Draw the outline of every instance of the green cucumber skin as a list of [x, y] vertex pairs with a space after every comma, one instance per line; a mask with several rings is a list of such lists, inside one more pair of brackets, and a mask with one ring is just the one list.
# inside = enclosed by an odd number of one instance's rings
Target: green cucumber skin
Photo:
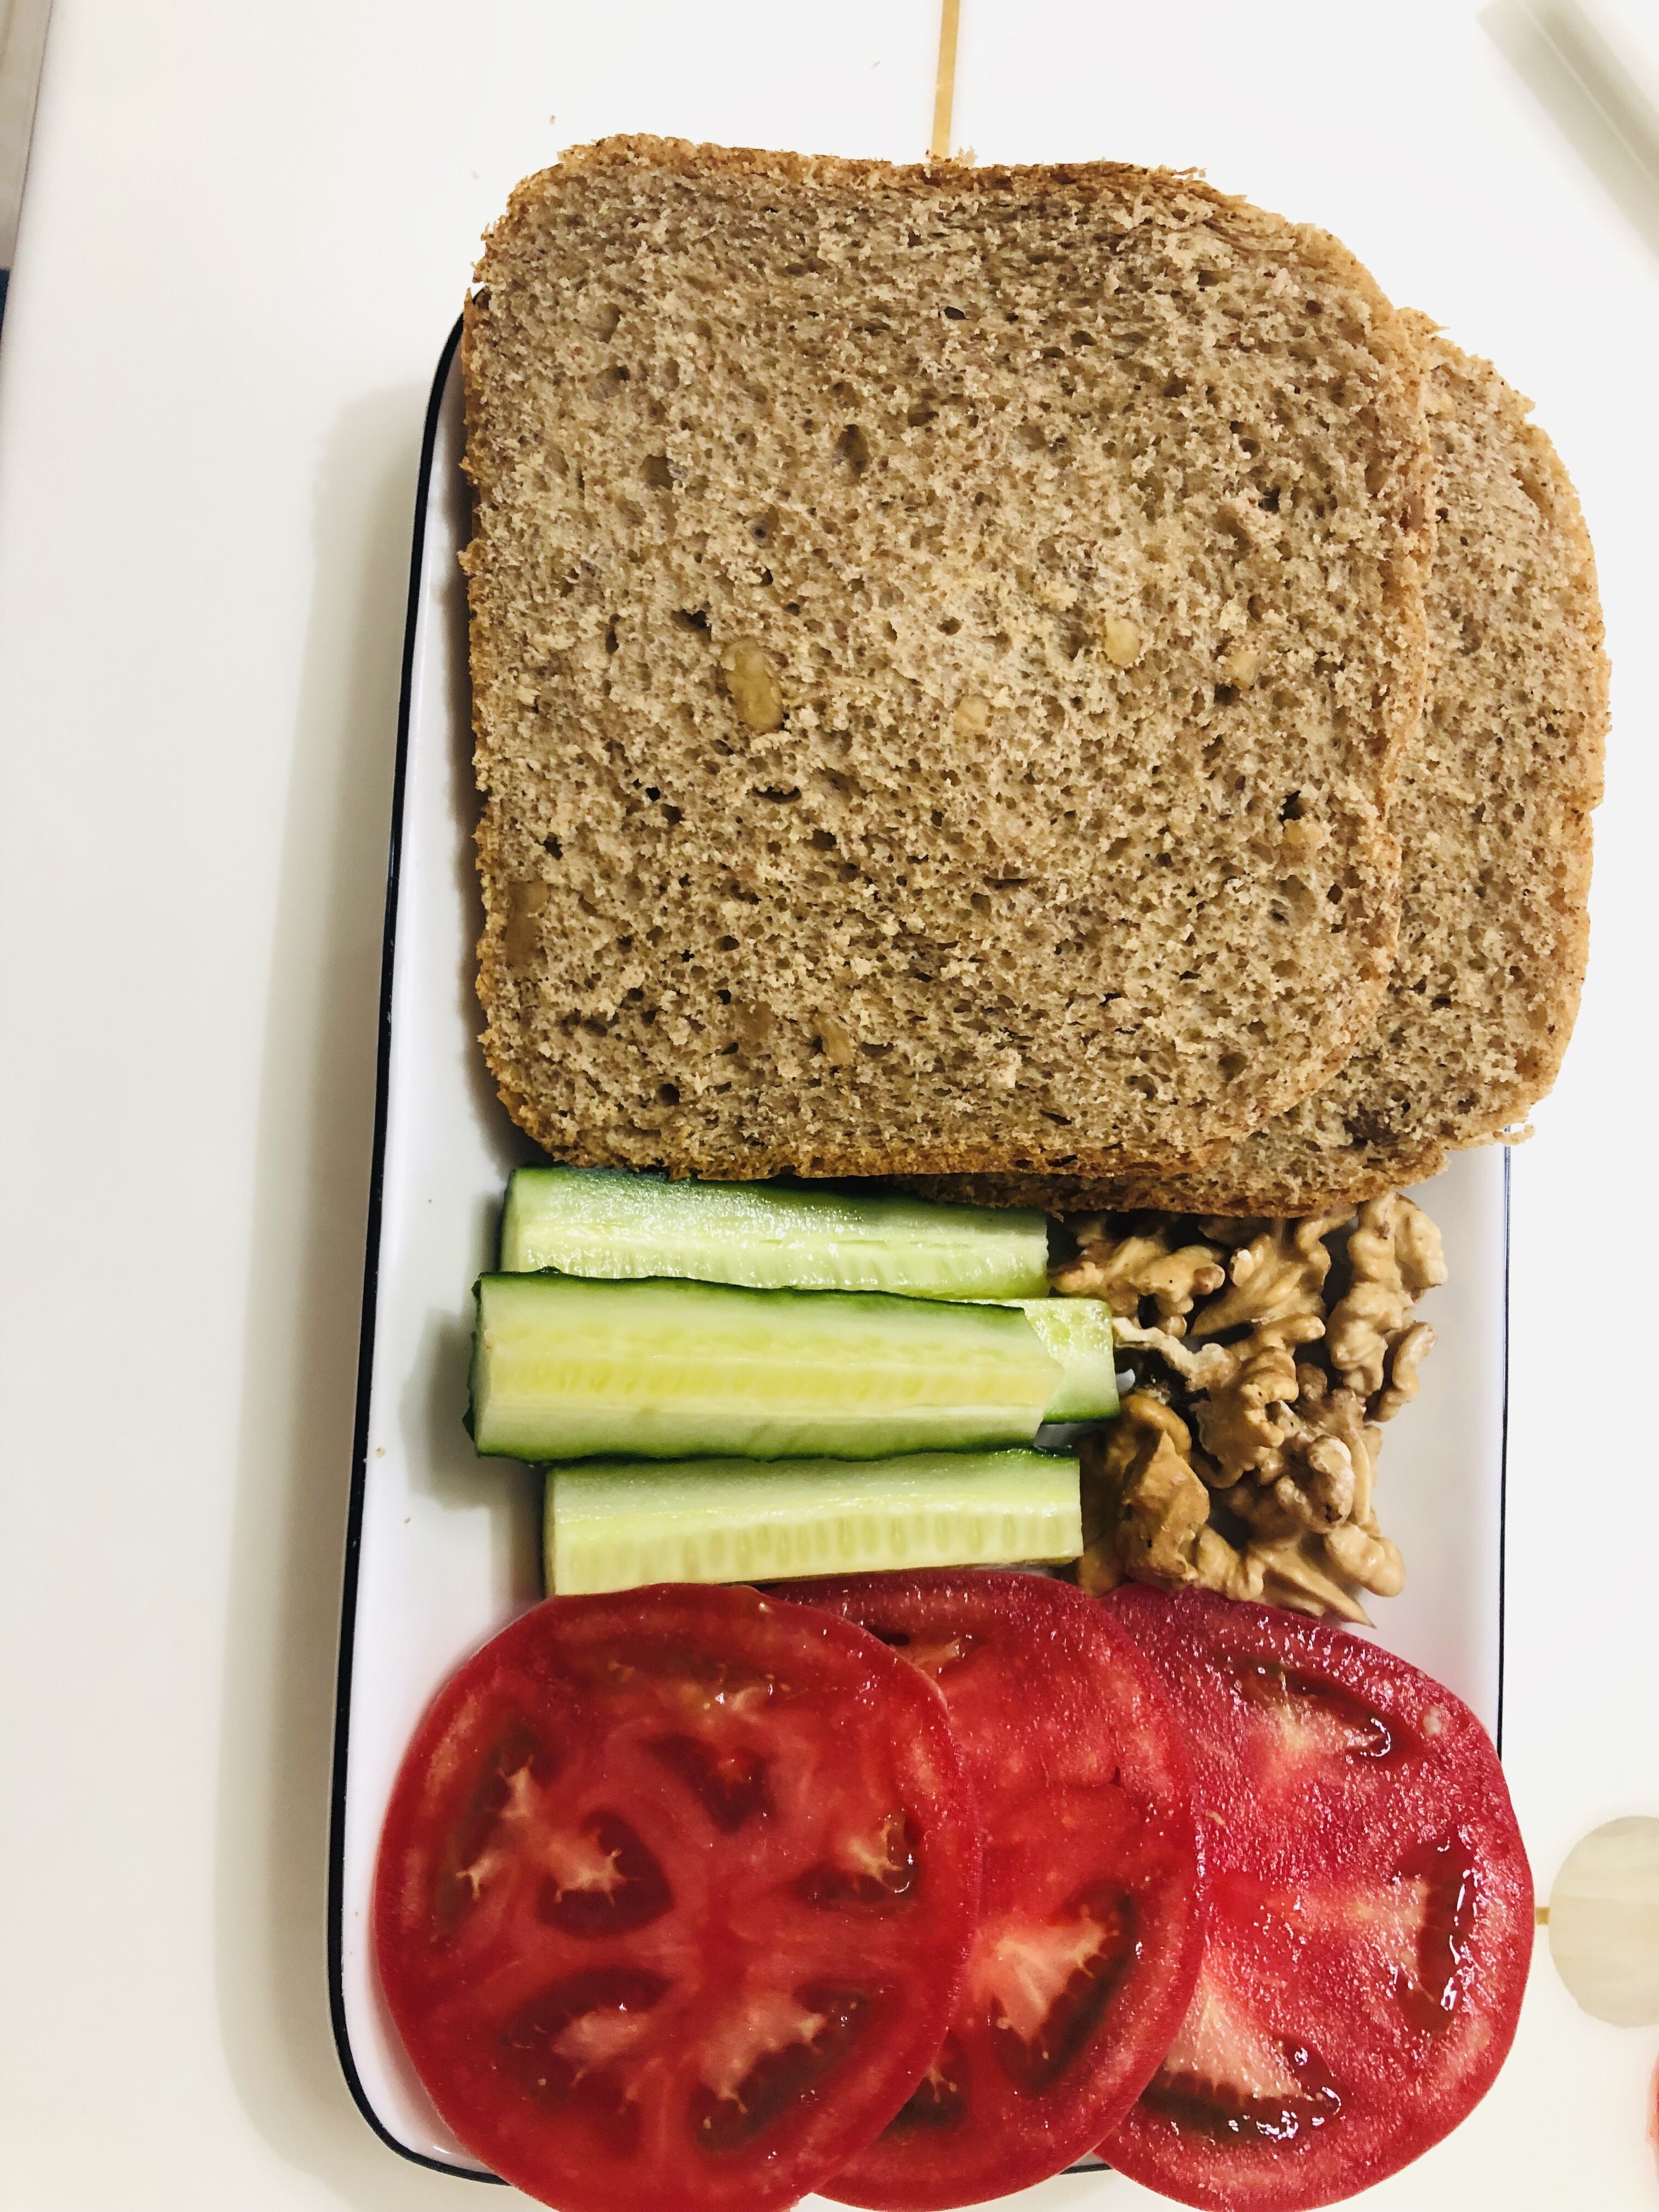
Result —
[[654, 1582], [786, 1581], [813, 1575], [950, 1566], [1059, 1563], [1077, 1558], [1083, 1544], [1078, 1461], [1065, 1454], [1013, 1450], [994, 1453], [924, 1453], [873, 1462], [799, 1460], [758, 1465], [750, 1461], [629, 1462], [550, 1468], [547, 1476], [544, 1528], [545, 1588], [550, 1595], [631, 1588]]
[[1015, 1300], [1042, 1296], [1047, 1290], [1047, 1221], [1036, 1209], [1000, 1210], [944, 1204], [896, 1194], [856, 1194], [757, 1184], [674, 1182], [625, 1170], [520, 1167], [511, 1179], [501, 1224], [501, 1268], [505, 1273], [552, 1268], [567, 1274], [609, 1279], [686, 1278], [757, 1287], [864, 1291], [943, 1300]]
[[1005, 1306], [935, 1302], [868, 1293], [767, 1291], [672, 1279], [611, 1281], [510, 1273], [480, 1278], [471, 1380], [472, 1434], [479, 1454], [546, 1462], [620, 1454], [658, 1460], [731, 1454], [763, 1460], [811, 1456], [866, 1460], [908, 1452], [1030, 1443], [1064, 1376], [1023, 1316]]

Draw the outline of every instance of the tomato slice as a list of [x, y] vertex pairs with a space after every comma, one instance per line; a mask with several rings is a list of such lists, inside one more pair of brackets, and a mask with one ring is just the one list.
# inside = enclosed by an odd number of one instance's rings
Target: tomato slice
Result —
[[1443, 1686], [1368, 1641], [1296, 1614], [1186, 1590], [1173, 1595], [1126, 1584], [1102, 1602], [1162, 1674], [1193, 1758], [1208, 1874], [1207, 1946], [1192, 2004], [1161, 2067], [1126, 2123], [1099, 2148], [1109, 2163], [1168, 2197], [1227, 2212], [1293, 2212], [1346, 2197], [1405, 2166], [1455, 2125], [1491, 2085], [1512, 2041], [1533, 1948], [1533, 1893], [1528, 1868], [1497, 1755], [1475, 1716]]
[[457, 2137], [503, 2179], [568, 2212], [764, 2212], [794, 2203], [875, 2137], [924, 2076], [949, 2021], [977, 1917], [981, 1846], [971, 1798], [939, 1693], [876, 1639], [845, 1621], [739, 1589], [659, 1587], [621, 1596], [554, 1598], [512, 1624], [461, 1667], [422, 1718], [392, 1792], [377, 1865], [373, 1918], [379, 1972], [390, 2009], [422, 2081]]
[[1015, 2191], [1060, 2170], [1091, 2148], [1127, 2111], [1166, 2049], [1191, 1994], [1201, 1947], [1198, 1861], [1187, 1764], [1158, 1681], [1095, 1602], [1066, 1584], [1030, 1573], [930, 1572], [788, 1586], [787, 1595], [854, 1619], [897, 1649], [943, 1691], [985, 1826], [985, 1887], [981, 1923], [956, 2012], [927, 2078], [875, 2144], [838, 2172], [824, 2192], [840, 2202], [906, 2212], [969, 2203]]

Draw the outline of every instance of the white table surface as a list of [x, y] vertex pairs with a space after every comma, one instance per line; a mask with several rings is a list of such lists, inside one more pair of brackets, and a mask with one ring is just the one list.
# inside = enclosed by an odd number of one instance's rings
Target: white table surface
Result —
[[[834, 9], [670, 0], [56, 0], [0, 367], [0, 869], [5, 1055], [0, 1091], [3, 1522], [0, 1534], [0, 2198], [5, 2212], [255, 2212], [487, 2203], [384, 2151], [356, 2116], [334, 2062], [324, 1981], [325, 1834], [339, 1565], [349, 1454], [390, 769], [418, 431], [429, 376], [487, 222], [514, 180], [568, 143], [620, 128], [910, 157], [927, 138], [937, 17], [932, 0], [844, 0]], [[1606, 137], [1515, 7], [1342, 0], [965, 0], [957, 136], [989, 158], [1116, 155], [1206, 167], [1218, 182], [1342, 234], [1396, 298], [1427, 307], [1534, 397], [1582, 490], [1600, 553], [1615, 675], [1616, 731], [1600, 832], [1592, 975], [1566, 1075], [1516, 1165], [1507, 1765], [1542, 1891], [1580, 1832], [1620, 1812], [1659, 1811], [1659, 1531], [1645, 1140], [1651, 1069], [1658, 466], [1651, 396], [1659, 345], [1659, 169], [1637, 112]], [[1644, 2122], [1659, 2031], [1600, 2027], [1565, 1996], [1541, 1945], [1516, 2053], [1487, 2104], [1431, 2159], [1376, 2194], [1393, 2207], [1634, 2209], [1659, 2200]], [[1111, 2178], [1047, 2184], [1043, 2204], [1127, 2208], [1137, 2193]], [[1626, 0], [1620, 35], [1654, 36], [1653, 0]]]

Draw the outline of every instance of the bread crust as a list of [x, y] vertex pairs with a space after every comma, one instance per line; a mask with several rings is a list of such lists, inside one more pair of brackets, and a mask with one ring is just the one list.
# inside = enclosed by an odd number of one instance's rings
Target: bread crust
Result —
[[[787, 1169], [810, 1175], [935, 1174], [1164, 1175], [1217, 1157], [1240, 1134], [1321, 1085], [1341, 1065], [1381, 1005], [1395, 953], [1398, 923], [1398, 847], [1385, 822], [1407, 743], [1421, 712], [1428, 634], [1422, 604], [1423, 579], [1433, 545], [1418, 356], [1409, 330], [1361, 265], [1335, 240], [1284, 222], [1188, 176], [1120, 164], [1060, 165], [1042, 169], [915, 167], [624, 137], [574, 150], [556, 167], [525, 181], [489, 238], [477, 291], [466, 305], [461, 357], [466, 389], [467, 466], [475, 489], [475, 533], [466, 555], [480, 788], [485, 796], [477, 838], [487, 926], [479, 946], [478, 992], [488, 1018], [483, 1045], [508, 1111], [555, 1156], [581, 1164], [661, 1165], [674, 1173], [762, 1177]], [[643, 548], [671, 567], [643, 495], [616, 484], [617, 499], [648, 518], [635, 527], [635, 543], [537, 474], [538, 456], [561, 437], [596, 461], [626, 457], [624, 442], [572, 380], [592, 362], [597, 383], [630, 367], [592, 332], [555, 364], [557, 391], [543, 381], [549, 340], [568, 328], [572, 300], [586, 299], [560, 242], [570, 228], [629, 216], [611, 240], [613, 264], [623, 250], [657, 254], [664, 295], [694, 276], [684, 237], [696, 234], [696, 204], [710, 191], [746, 222], [755, 219], [757, 186], [793, 221], [816, 220], [833, 253], [846, 246], [850, 210], [867, 231], [892, 230], [894, 210], [933, 222], [955, 252], [961, 238], [976, 234], [983, 244], [1032, 236], [1046, 250], [1041, 222], [1070, 224], [1079, 238], [1132, 242], [1157, 281], [1143, 279], [1168, 328], [1161, 343], [1178, 341], [1204, 304], [1192, 291], [1194, 256], [1200, 252], [1246, 276], [1274, 270], [1275, 295], [1310, 301], [1301, 337], [1285, 343], [1285, 361], [1304, 366], [1310, 387], [1325, 377], [1340, 388], [1346, 378], [1364, 402], [1346, 401], [1365, 440], [1364, 499], [1358, 506], [1333, 491], [1334, 520], [1322, 526], [1340, 547], [1345, 580], [1371, 578], [1376, 598], [1363, 623], [1355, 622], [1355, 658], [1370, 654], [1373, 678], [1361, 706], [1352, 685], [1338, 703], [1329, 749], [1335, 769], [1328, 805], [1343, 868], [1286, 837], [1271, 861], [1303, 902], [1346, 898], [1340, 944], [1322, 923], [1289, 912], [1284, 919], [1291, 973], [1263, 988], [1267, 963], [1255, 965], [1264, 1010], [1283, 1009], [1313, 989], [1293, 972], [1316, 955], [1325, 985], [1317, 996], [1321, 1018], [1286, 1018], [1277, 1050], [1231, 1055], [1242, 1062], [1239, 1074], [1215, 1072], [1231, 1015], [1176, 1006], [1170, 972], [1115, 1027], [1079, 1018], [1088, 975], [1100, 973], [1100, 954], [1059, 951], [1077, 965], [1079, 987], [1048, 1003], [1022, 970], [1007, 1014], [981, 1006], [939, 1018], [939, 972], [932, 975], [933, 995], [903, 996], [904, 980], [872, 935], [848, 954], [848, 969], [873, 961], [880, 973], [848, 991], [836, 975], [817, 987], [823, 1004], [770, 1011], [783, 1044], [762, 1047], [741, 1027], [745, 994], [756, 993], [752, 972], [724, 991], [738, 1014], [732, 1038], [719, 1036], [720, 994], [706, 972], [702, 945], [676, 946], [702, 995], [663, 992], [665, 960], [645, 960], [612, 895], [617, 879], [635, 870], [647, 877], [659, 860], [655, 825], [630, 848], [627, 824], [639, 824], [625, 756], [632, 741], [625, 712], [612, 713], [617, 689], [591, 661], [592, 626], [586, 640], [568, 629], [556, 595], [531, 548], [536, 500], [556, 523], [558, 556], [600, 570], [600, 589], [630, 614], [629, 562]], [[1064, 933], [1050, 922], [1055, 902], [1101, 927], [1097, 890], [1079, 902], [1057, 858], [1044, 855], [1046, 908], [1013, 900], [1004, 945], [1044, 945], [1052, 961]], [[703, 625], [727, 638], [750, 634], [787, 683], [803, 659], [769, 602], [738, 592], [736, 611], [711, 605]], [[1188, 720], [1164, 712], [1173, 774], [1191, 775], [1179, 747], [1202, 743], [1225, 746], [1224, 700], [1254, 714], [1256, 678], [1215, 684], [1215, 699]], [[662, 405], [666, 310], [631, 293], [616, 313], [636, 317], [635, 369], [652, 405]], [[887, 900], [899, 931], [927, 926], [934, 944], [944, 942], [942, 891], [921, 922], [893, 888], [894, 871], [869, 859], [868, 821], [857, 824], [861, 874], [848, 893]], [[1148, 652], [1120, 678], [1091, 673], [1069, 708], [1060, 697], [1056, 744], [1081, 759], [1075, 730], [1091, 714], [1111, 727], [1112, 682], [1130, 691]], [[702, 743], [731, 710], [717, 675], [659, 676], [659, 696], [679, 685]], [[935, 640], [932, 659], [894, 630], [902, 681], [926, 707], [952, 678]], [[577, 884], [564, 850], [598, 836], [596, 817], [621, 803], [620, 825]], [[557, 787], [574, 763], [586, 775], [601, 744], [610, 748], [603, 772], [592, 774], [578, 796], [591, 806], [572, 832]], [[921, 336], [915, 342], [935, 346], [929, 374], [937, 371], [936, 308], [896, 295], [883, 307], [895, 325], [908, 313]], [[930, 731], [937, 757], [969, 773], [980, 760], [948, 722]], [[757, 875], [769, 903], [805, 893], [805, 868]], [[1215, 645], [1224, 670], [1249, 665], [1237, 637], [1255, 634], [1255, 613]], [[1085, 572], [1083, 621], [1096, 619], [1092, 555], [1075, 560], [1062, 590]], [[672, 1010], [653, 1035], [639, 1028], [630, 996]], [[1223, 502], [1236, 497], [1240, 536], [1264, 528], [1244, 495], [1210, 491]], [[663, 434], [653, 487], [669, 492], [672, 424]], [[1316, 455], [1297, 416], [1295, 465], [1306, 471], [1328, 457]], [[801, 283], [804, 301], [842, 295], [816, 271]], [[1194, 969], [1213, 969], [1223, 933], [1212, 923]], [[653, 712], [649, 669], [635, 680], [631, 712]], [[1340, 697], [1330, 656], [1317, 664], [1327, 672], [1302, 679], [1304, 696], [1324, 683]], [[757, 834], [740, 793], [733, 830], [739, 846]], [[1005, 1096], [992, 1044], [1019, 1063]], [[770, 772], [783, 755], [735, 733]], [[585, 966], [566, 956], [573, 935], [595, 940]], [[995, 709], [1012, 723], [1036, 701], [1029, 682], [1015, 707]], [[596, 251], [588, 289], [602, 290], [611, 269]], [[811, 742], [811, 711], [791, 704], [789, 737], [799, 721]], [[1116, 1041], [1165, 1023], [1146, 1048]], [[822, 939], [830, 909], [821, 886], [813, 927]], [[1073, 654], [1092, 664], [1101, 656], [1093, 634]], [[1100, 816], [1102, 795], [1087, 791], [1076, 811]], [[736, 1105], [721, 1106], [721, 1078], [736, 1078]], [[1106, 245], [1099, 245], [1101, 282], [1115, 281]], [[966, 819], [955, 860], [972, 844], [976, 825]], [[1200, 915], [1218, 912], [1213, 886], [1198, 907]], [[692, 822], [691, 808], [676, 799], [677, 828]], [[1075, 866], [1096, 865], [1085, 836]], [[951, 567], [947, 541], [935, 565], [944, 577]], [[1042, 1037], [1053, 1029], [1055, 1043], [1040, 1066]], [[691, 927], [684, 911], [669, 917], [683, 934]], [[653, 888], [636, 904], [643, 908], [665, 895]], [[1213, 601], [1205, 618], [1233, 620]], [[1067, 295], [1067, 313], [1082, 322], [1085, 311]], [[611, 646], [629, 623], [612, 616]], [[1079, 382], [1095, 365], [1080, 349]], [[1201, 462], [1208, 449], [1194, 431], [1194, 453]], [[743, 931], [729, 930], [720, 942], [743, 943]], [[836, 841], [838, 831], [821, 824], [812, 833]], [[1164, 974], [1137, 954], [1148, 977]], [[544, 1003], [550, 988], [558, 995], [552, 1012]], [[904, 433], [890, 440], [896, 461]]]

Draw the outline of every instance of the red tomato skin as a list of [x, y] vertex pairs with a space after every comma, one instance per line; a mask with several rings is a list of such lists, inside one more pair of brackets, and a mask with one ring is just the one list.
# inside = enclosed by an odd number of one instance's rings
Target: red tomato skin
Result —
[[[503, 2179], [565, 2212], [782, 2212], [884, 2128], [924, 2075], [950, 2016], [978, 1916], [980, 1831], [942, 1698], [915, 1671], [860, 1628], [737, 1588], [659, 1586], [616, 1595], [549, 1599], [490, 1639], [440, 1690], [416, 1730], [388, 1802], [375, 1878], [373, 1930], [381, 1991], [418, 2075], [455, 2136]], [[846, 1808], [890, 1812], [890, 1879], [848, 1901], [823, 1875]], [[511, 1828], [522, 1798], [539, 1825]], [[782, 2008], [783, 2026], [767, 2041], [768, 2006]]]
[[[951, 2029], [924, 2092], [897, 2123], [827, 2185], [830, 2198], [882, 2212], [925, 2212], [1004, 2197], [1065, 2168], [1127, 2112], [1158, 2063], [1190, 1997], [1202, 1947], [1201, 1877], [1187, 1761], [1159, 1683], [1129, 1642], [1074, 1587], [1034, 1573], [932, 1571], [782, 1586], [780, 1593], [859, 1621], [933, 1671], [946, 1698], [986, 1830], [985, 1917]], [[1059, 1990], [1034, 2035], [998, 2024], [1000, 1982], [1022, 1956], [1042, 1960], [1044, 1938], [1064, 1937], [1082, 1909], [1100, 1934], [1100, 1951]]]
[[[1345, 2199], [1407, 2166], [1461, 2122], [1495, 2079], [1513, 2040], [1534, 1944], [1532, 1877], [1498, 1757], [1477, 1717], [1443, 1686], [1365, 1638], [1299, 1614], [1187, 1589], [1172, 1595], [1128, 1583], [1099, 1601], [1135, 1640], [1169, 1688], [1191, 1752], [1207, 1863], [1207, 1943], [1197, 1992], [1173, 2052], [1190, 2052], [1238, 2018], [1278, 2045], [1298, 2088], [1224, 2108], [1191, 2093], [1197, 2076], [1165, 2063], [1122, 2124], [1098, 2147], [1107, 2163], [1164, 2196], [1215, 2212], [1299, 2212]], [[1390, 1929], [1388, 1900], [1422, 1885], [1414, 1954], [1379, 1950], [1376, 1929]], [[1278, 1818], [1270, 1806], [1308, 1728], [1342, 1740], [1340, 1756], [1313, 1751]], [[1304, 1723], [1282, 1709], [1305, 1698], [1315, 1710]], [[1349, 1925], [1369, 1932], [1342, 1941], [1343, 1898]], [[1278, 1747], [1260, 1717], [1271, 1706]]]

